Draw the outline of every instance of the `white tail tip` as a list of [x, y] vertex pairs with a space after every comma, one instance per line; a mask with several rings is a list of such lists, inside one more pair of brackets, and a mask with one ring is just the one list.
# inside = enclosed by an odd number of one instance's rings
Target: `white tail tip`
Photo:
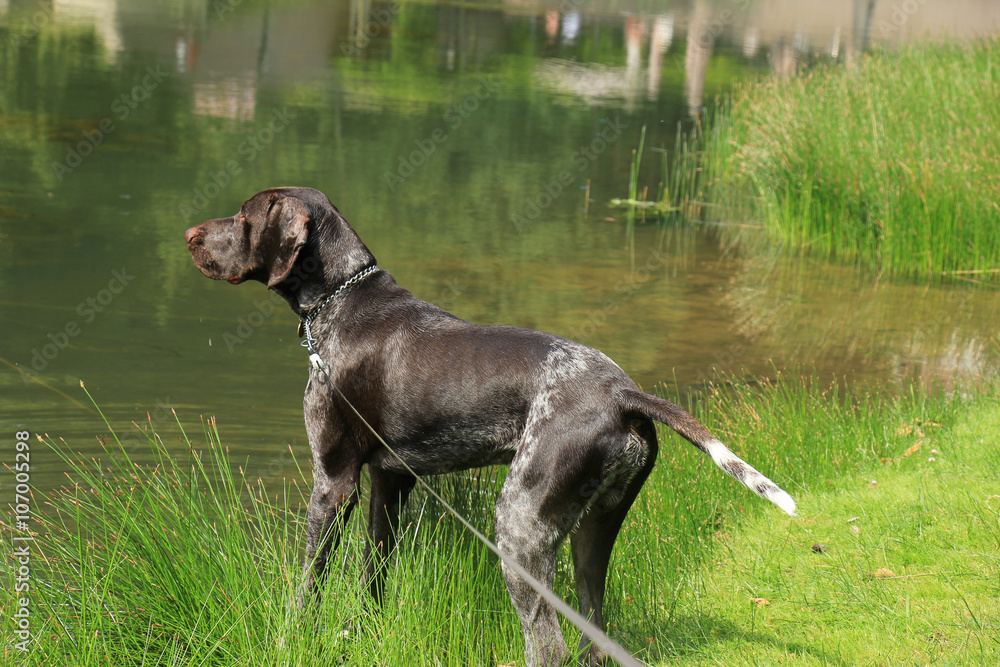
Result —
[[790, 495], [754, 468], [737, 456], [719, 440], [712, 438], [702, 444], [703, 449], [721, 469], [759, 495], [769, 500], [791, 516], [796, 516], [796, 504]]
[[793, 498], [786, 492], [779, 488], [767, 491], [766, 498], [772, 502], [788, 514], [793, 517], [797, 516], [796, 509], [796, 504]]

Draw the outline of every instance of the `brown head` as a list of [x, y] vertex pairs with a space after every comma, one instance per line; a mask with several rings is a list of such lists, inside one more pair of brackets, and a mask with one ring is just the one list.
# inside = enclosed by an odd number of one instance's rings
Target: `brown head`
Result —
[[207, 277], [236, 284], [249, 280], [259, 281], [288, 299], [294, 308], [306, 307], [323, 293], [375, 261], [358, 236], [325, 195], [311, 188], [285, 187], [262, 191], [245, 202], [238, 213], [230, 217], [210, 220], [187, 230], [184, 236], [195, 263]]

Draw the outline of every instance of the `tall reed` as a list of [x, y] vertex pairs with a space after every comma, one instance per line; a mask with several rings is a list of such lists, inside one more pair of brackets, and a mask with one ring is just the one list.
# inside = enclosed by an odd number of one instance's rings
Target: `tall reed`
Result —
[[[1000, 38], [968, 45], [926, 44], [906, 47], [896, 52], [878, 50], [865, 56], [855, 67], [820, 66], [786, 79], [765, 78], [738, 85], [727, 101], [718, 105], [698, 139], [700, 156], [690, 159], [690, 136], [678, 143], [673, 179], [685, 197], [723, 205], [726, 215], [763, 222], [770, 237], [789, 248], [871, 267], [887, 274], [922, 276], [965, 273], [1000, 277]], [[695, 209], [694, 214], [705, 217], [705, 209]]]

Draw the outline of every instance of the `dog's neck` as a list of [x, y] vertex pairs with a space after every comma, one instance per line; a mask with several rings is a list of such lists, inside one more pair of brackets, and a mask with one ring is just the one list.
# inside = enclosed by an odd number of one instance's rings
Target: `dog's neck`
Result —
[[338, 216], [325, 224], [317, 225], [299, 256], [294, 269], [287, 280], [274, 287], [275, 291], [287, 301], [292, 309], [301, 320], [305, 319], [322, 304], [350, 281], [358, 281], [357, 275], [376, 265], [376, 259], [350, 226]]
[[373, 263], [357, 273], [339, 285], [335, 290], [309, 309], [305, 314], [299, 316], [304, 323], [310, 323], [316, 319], [325, 307], [353, 285], [363, 280], [380, 269]]

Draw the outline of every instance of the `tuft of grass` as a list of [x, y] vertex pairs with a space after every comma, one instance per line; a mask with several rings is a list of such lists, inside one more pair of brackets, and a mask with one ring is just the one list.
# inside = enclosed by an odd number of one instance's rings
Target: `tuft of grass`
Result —
[[[987, 388], [960, 395], [915, 390], [895, 398], [780, 376], [763, 386], [731, 381], [688, 401], [695, 415], [740, 455], [792, 493], [800, 505], [801, 519], [787, 518], [733, 481], [678, 436], [661, 432], [660, 457], [617, 542], [608, 584], [606, 608], [610, 635], [649, 664], [771, 664], [792, 658], [818, 664], [906, 663], [909, 651], [937, 648], [945, 663], [994, 664], [997, 617], [986, 599], [997, 594], [1000, 501], [995, 497], [1000, 419], [996, 390]], [[48, 442], [67, 464], [68, 484], [49, 499], [38, 541], [45, 560], [32, 568], [33, 646], [26, 656], [3, 650], [26, 665], [477, 665], [520, 664], [524, 653], [518, 620], [509, 602], [497, 560], [429, 497], [416, 492], [404, 514], [399, 545], [391, 563], [384, 610], [373, 610], [361, 581], [364, 530], [360, 510], [352, 517], [324, 588], [324, 604], [315, 611], [298, 611], [306, 498], [294, 483], [273, 494], [232, 461], [211, 420], [203, 425], [205, 447], [198, 452], [186, 435], [169, 447], [151, 433], [147, 440], [154, 464], [137, 465], [111, 436], [100, 459], [84, 460], [59, 441]], [[439, 478], [439, 490], [488, 534], [504, 470]], [[566, 547], [558, 560], [555, 591], [575, 602], [571, 561]], [[13, 585], [0, 596], [3, 614], [13, 606]], [[567, 644], [575, 647], [579, 634], [565, 624]], [[814, 542], [828, 545], [821, 555], [809, 549]], [[936, 463], [927, 461], [931, 448], [941, 451]], [[750, 598], [766, 598], [771, 604], [759, 607]]]
[[703, 152], [698, 160], [675, 158], [675, 164], [687, 177], [688, 198], [722, 204], [731, 216], [762, 222], [771, 238], [788, 247], [870, 267], [887, 274], [926, 276], [967, 273], [1000, 279], [1000, 109], [1000, 38], [971, 44], [923, 44], [869, 54], [856, 67], [820, 66], [786, 79], [767, 78], [739, 85], [717, 108], [698, 141]]

